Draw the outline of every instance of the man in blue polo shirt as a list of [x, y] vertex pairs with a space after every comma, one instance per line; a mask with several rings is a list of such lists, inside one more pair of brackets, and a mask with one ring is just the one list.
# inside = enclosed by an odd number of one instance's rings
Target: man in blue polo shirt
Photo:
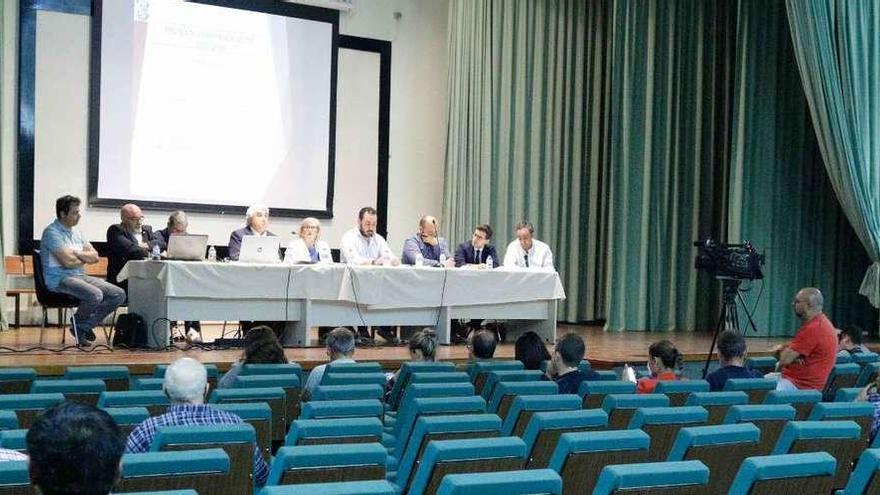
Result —
[[757, 371], [743, 367], [746, 350], [746, 340], [736, 331], [728, 330], [721, 333], [719, 337], [716, 351], [719, 359], [719, 369], [707, 375], [706, 380], [710, 385], [710, 391], [722, 391], [728, 379], [755, 378], [762, 378], [762, 374]]
[[586, 348], [584, 340], [578, 335], [574, 333], [568, 333], [558, 340], [546, 372], [547, 377], [555, 381], [558, 385], [560, 394], [576, 394], [583, 381], [596, 381], [601, 380], [601, 376], [593, 370], [580, 371], [579, 367], [586, 354]]
[[[86, 346], [96, 339], [93, 328], [125, 301], [126, 296], [123, 290], [101, 279], [87, 275], [84, 271], [84, 265], [97, 263], [99, 259], [98, 253], [79, 229], [75, 228], [81, 218], [80, 209], [81, 199], [67, 195], [56, 200], [56, 220], [44, 229], [40, 243], [43, 275], [46, 286], [51, 291], [68, 294], [79, 300], [79, 306], [73, 318], [78, 336], [78, 345]], [[69, 331], [76, 337], [73, 326]]]

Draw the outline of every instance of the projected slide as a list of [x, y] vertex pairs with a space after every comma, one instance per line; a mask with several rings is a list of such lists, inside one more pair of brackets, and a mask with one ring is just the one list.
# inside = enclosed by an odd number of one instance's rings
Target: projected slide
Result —
[[330, 23], [171, 0], [105, 0], [101, 6], [100, 117], [97, 198], [191, 204], [244, 206], [260, 202], [272, 208], [327, 211], [330, 157], [333, 27]]

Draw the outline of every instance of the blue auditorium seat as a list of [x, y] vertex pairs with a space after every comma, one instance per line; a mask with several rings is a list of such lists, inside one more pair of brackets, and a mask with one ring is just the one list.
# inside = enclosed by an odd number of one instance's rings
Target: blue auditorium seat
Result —
[[800, 390], [786, 391], [774, 390], [769, 392], [765, 398], [764, 404], [788, 404], [795, 408], [796, 414], [796, 420], [805, 420], [808, 416], [815, 404], [822, 400], [822, 393], [816, 390]]
[[406, 493], [410, 495], [435, 494], [444, 476], [451, 473], [472, 473], [506, 471], [522, 469], [525, 459], [525, 445], [521, 439], [514, 437], [500, 437], [498, 438], [462, 439], [454, 440], [439, 440], [428, 443], [421, 461], [414, 475], [410, 486]]
[[700, 406], [683, 406], [679, 407], [645, 407], [636, 409], [628, 425], [628, 429], [640, 429], [649, 435], [651, 439], [651, 445], [648, 456], [648, 462], [658, 462], [666, 459], [680, 429], [685, 426], [696, 426], [705, 425], [708, 417], [708, 411]]
[[390, 434], [396, 434], [400, 427], [399, 423], [403, 416], [404, 412], [412, 401], [418, 398], [443, 397], [463, 397], [474, 396], [475, 389], [471, 383], [453, 382], [455, 383], [412, 383], [403, 391], [397, 411], [385, 415], [384, 422]]
[[633, 463], [644, 462], [647, 458], [650, 445], [650, 437], [642, 430], [609, 430], [587, 432], [565, 433], [560, 436], [557, 446], [549, 462], [549, 468], [560, 474], [563, 481], [563, 493], [592, 493], [600, 472], [604, 466], [619, 463]]
[[36, 379], [37, 375], [35, 368], [0, 368], [0, 394], [23, 394], [28, 393], [32, 381]]
[[380, 444], [374, 443], [364, 444], [338, 444], [329, 449], [326, 445], [282, 446], [277, 452], [272, 464], [267, 486], [276, 485], [308, 483], [321, 483], [347, 481], [358, 481], [371, 479], [384, 480], [387, 460], [387, 452]]
[[673, 381], [661, 381], [657, 383], [654, 393], [665, 394], [670, 398], [670, 406], [684, 406], [690, 393], [696, 393], [709, 392], [709, 383], [704, 380], [675, 380]]
[[418, 419], [424, 415], [476, 414], [486, 413], [486, 405], [484, 400], [477, 396], [465, 396], [461, 397], [435, 397], [417, 398], [409, 401], [401, 411], [397, 423], [398, 428], [395, 433], [390, 433], [385, 444], [391, 454], [398, 458], [402, 456], [411, 438], [411, 433]]
[[29, 494], [34, 493], [34, 489], [30, 486], [30, 478], [28, 468], [28, 461], [24, 460], [20, 461], [12, 461], [0, 462], [0, 493], [19, 494]]
[[730, 407], [734, 405], [744, 405], [749, 403], [748, 395], [742, 391], [733, 391], [729, 392], [698, 392], [690, 394], [685, 403], [686, 406], [699, 406], [703, 407], [708, 411], [709, 415], [707, 422], [709, 424], [722, 424]]
[[101, 408], [118, 407], [146, 407], [152, 416], [158, 415], [164, 413], [170, 403], [168, 397], [160, 390], [147, 390], [145, 391], [105, 391], [99, 397], [97, 406]]
[[303, 380], [303, 368], [297, 363], [284, 363], [282, 364], [247, 364], [243, 365], [240, 375], [246, 376], [261, 375], [288, 375], [293, 374], [297, 376], [302, 384]]
[[300, 416], [301, 419], [319, 419], [340, 418], [363, 417], [381, 417], [383, 413], [383, 405], [381, 401], [377, 399], [360, 399], [358, 400], [339, 400], [317, 401], [310, 401], [303, 404]]
[[744, 460], [735, 477], [728, 494], [733, 495], [748, 495], [752, 493], [830, 493], [837, 462], [834, 457], [825, 452], [750, 457]]
[[522, 436], [533, 414], [538, 411], [581, 410], [581, 398], [574, 394], [555, 394], [553, 395], [520, 395], [515, 398], [505, 418], [502, 428], [502, 435]]
[[785, 425], [795, 419], [796, 411], [792, 406], [786, 404], [766, 405], [748, 404], [750, 405], [741, 405], [731, 406], [723, 424], [754, 423], [761, 431], [761, 440], [756, 451], [756, 455], [769, 455], [776, 443]]
[[618, 373], [612, 370], [593, 370], [600, 378], [600, 380], [605, 381], [616, 381], [620, 379]]
[[163, 390], [164, 378], [146, 377], [141, 378], [132, 378], [130, 381], [130, 389], [135, 391], [146, 390]]
[[470, 364], [468, 368], [468, 372], [475, 389], [475, 393], [481, 394], [486, 379], [486, 375], [489, 371], [498, 370], [520, 370], [524, 369], [523, 363], [517, 360], [492, 360], [488, 361], [476, 361]]
[[311, 392], [310, 401], [333, 400], [383, 399], [384, 391], [383, 386], [376, 384], [365, 384], [363, 385], [319, 385]]
[[383, 371], [380, 362], [331, 362], [326, 365], [325, 373], [382, 373]]
[[861, 435], [862, 441], [867, 444], [873, 421], [874, 410], [873, 405], [867, 402], [834, 402], [832, 403], [822, 402], [815, 405], [807, 420], [812, 421], [839, 420], [852, 420], [862, 428]]
[[752, 455], [760, 440], [760, 430], [751, 423], [686, 427], [681, 429], [670, 451], [667, 461], [699, 460], [710, 469], [710, 477], [705, 493], [727, 493], [736, 471], [730, 466], [739, 466], [744, 459]]
[[59, 380], [33, 380], [31, 387], [31, 393], [61, 393], [68, 400], [93, 406], [96, 405], [100, 394], [106, 390], [106, 385], [104, 381], [99, 379], [61, 379]]
[[727, 392], [734, 391], [742, 391], [748, 395], [750, 404], [762, 404], [768, 392], [776, 389], [776, 380], [767, 378], [737, 378], [735, 379], [728, 379], [725, 384], [723, 391]]
[[851, 363], [837, 364], [834, 365], [828, 377], [823, 394], [824, 400], [833, 400], [838, 389], [855, 387], [862, 370], [858, 364], [850, 362]]
[[661, 489], [665, 492], [670, 491], [680, 495], [705, 493], [709, 478], [709, 470], [701, 461], [692, 460], [688, 461], [643, 463], [610, 465], [603, 468], [592, 493], [596, 495], [608, 495], [633, 491], [641, 493], [648, 493], [653, 489]]
[[836, 355], [836, 359], [835, 364], [849, 364], [853, 362], [852, 358], [852, 354], [847, 351], [839, 351]]
[[485, 375], [485, 381], [480, 394], [487, 401], [491, 399], [495, 386], [501, 382], [529, 382], [545, 380], [547, 376], [539, 370], [524, 370], [494, 370], [488, 371]]
[[848, 387], [846, 388], [838, 388], [835, 394], [833, 401], [836, 402], [852, 402], [856, 400], [864, 387]]
[[130, 432], [139, 424], [150, 417], [149, 411], [144, 407], [112, 407], [104, 409], [114, 420], [120, 428], [123, 434], [127, 437]]
[[232, 383], [232, 389], [249, 389], [280, 388], [285, 391], [285, 406], [284, 410], [285, 428], [295, 419], [300, 416], [300, 411], [301, 383], [299, 377], [293, 374], [287, 374], [285, 375], [240, 375], [236, 377]]
[[0, 410], [4, 410], [13, 411], [17, 417], [20, 428], [29, 428], [43, 410], [53, 405], [64, 401], [65, 399], [62, 393], [44, 393], [42, 394], [12, 394], [0, 395]]
[[77, 366], [67, 367], [63, 378], [69, 380], [92, 379], [98, 379], [103, 380], [106, 384], [106, 390], [111, 391], [124, 391], [129, 389], [129, 379], [130, 373], [127, 366], [115, 365], [104, 365], [100, 366]]
[[747, 357], [744, 362], [745, 367], [759, 372], [763, 375], [775, 371], [777, 363], [777, 359], [772, 356], [763, 356], [759, 357]]
[[664, 394], [607, 394], [603, 401], [602, 408], [608, 415], [608, 425], [609, 429], [622, 429], [627, 427], [636, 409], [643, 407], [667, 407], [669, 403], [669, 398]]
[[0, 448], [2, 448], [24, 452], [27, 450], [26, 437], [28, 430], [26, 429], [17, 429], [13, 430], [8, 430], [0, 431]]
[[231, 413], [236, 415], [244, 421], [254, 427], [257, 443], [267, 460], [271, 452], [272, 430], [272, 411], [270, 405], [264, 402], [242, 403], [236, 403], [217, 403], [211, 404], [211, 407]]
[[856, 383], [856, 388], [862, 388], [875, 381], [878, 373], [880, 370], [880, 362], [871, 362], [863, 365]]
[[404, 362], [401, 366], [400, 370], [392, 388], [388, 405], [390, 410], [397, 410], [403, 390], [408, 386], [412, 373], [430, 373], [455, 372], [455, 367], [454, 363], [441, 361], [431, 362]]
[[530, 469], [546, 468], [562, 434], [603, 429], [607, 426], [607, 415], [602, 409], [579, 409], [581, 410], [536, 412], [532, 416], [522, 436], [527, 448], [527, 460], [526, 467]]
[[4, 410], [0, 410], [0, 430], [4, 430], [17, 429], [19, 428], [18, 418], [14, 411]]
[[400, 495], [394, 485], [386, 481], [369, 480], [364, 481], [325, 483], [270, 486], [263, 488], [258, 495]]
[[445, 476], [440, 485], [437, 495], [532, 495], [536, 494], [549, 495], [562, 495], [562, 481], [558, 474], [548, 468], [540, 470], [514, 471], [487, 473], [452, 474]]
[[586, 409], [601, 408], [605, 396], [609, 394], [634, 394], [636, 387], [635, 383], [627, 381], [613, 380], [604, 380], [600, 381], [586, 381], [582, 382], [578, 390], [578, 395], [583, 398], [582, 407]]
[[120, 493], [155, 490], [170, 490], [188, 488], [204, 494], [223, 493], [229, 478], [230, 460], [224, 449], [215, 448], [209, 449], [124, 454], [121, 461], [121, 479], [116, 488]]
[[842, 489], [846, 483], [851, 467], [864, 448], [859, 425], [852, 421], [791, 421], [785, 427], [772, 452], [773, 455], [824, 451], [834, 456], [838, 463], [838, 467], [831, 488]]
[[836, 495], [866, 495], [880, 493], [880, 448], [871, 448], [864, 451], [860, 457], [844, 489], [836, 492]]
[[214, 404], [237, 403], [266, 403], [270, 407], [272, 416], [271, 435], [272, 441], [283, 442], [286, 431], [286, 400], [287, 392], [282, 388], [276, 387], [268, 388], [249, 388], [215, 389], [210, 393], [209, 403]]
[[307, 419], [295, 420], [288, 431], [285, 441], [285, 446], [324, 444], [355, 443], [362, 443], [381, 442], [383, 430], [381, 421], [375, 417], [364, 417], [362, 418]]
[[862, 366], [880, 361], [880, 355], [874, 352], [858, 352], [851, 355], [853, 362]]
[[493, 394], [487, 405], [487, 411], [496, 413], [504, 421], [511, 406], [514, 400], [517, 396], [528, 395], [546, 395], [558, 393], [558, 387], [556, 383], [551, 381], [534, 381], [532, 382], [500, 382], [494, 388]]
[[347, 385], [372, 384], [384, 386], [387, 381], [385, 374], [381, 372], [373, 373], [360, 372], [354, 373], [350, 373], [332, 372], [326, 371], [322, 377], [320, 385]]

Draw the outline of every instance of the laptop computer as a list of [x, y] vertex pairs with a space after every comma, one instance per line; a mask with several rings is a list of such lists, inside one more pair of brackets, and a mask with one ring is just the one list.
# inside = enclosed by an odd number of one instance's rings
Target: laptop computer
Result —
[[280, 238], [276, 236], [259, 236], [247, 235], [242, 237], [241, 248], [239, 258], [239, 262], [256, 263], [279, 263]]
[[166, 258], [170, 260], [201, 261], [205, 259], [205, 254], [208, 241], [208, 235], [194, 234], [172, 234], [169, 239], [168, 244]]

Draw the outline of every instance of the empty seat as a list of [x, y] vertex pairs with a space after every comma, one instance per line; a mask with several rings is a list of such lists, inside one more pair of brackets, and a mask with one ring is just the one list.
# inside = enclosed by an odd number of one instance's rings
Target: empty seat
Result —
[[532, 495], [536, 494], [549, 495], [562, 495], [562, 481], [558, 474], [548, 469], [540, 470], [516, 471], [508, 471], [491, 473], [448, 474], [442, 481], [438, 491], [438, 495]]
[[28, 461], [24, 460], [20, 461], [12, 461], [0, 462], [0, 494], [5, 495], [33, 495], [34, 489], [30, 484], [30, 478], [28, 468]]
[[387, 379], [384, 373], [380, 372], [376, 373], [367, 373], [363, 372], [353, 373], [348, 373], [332, 372], [326, 371], [322, 377], [320, 385], [346, 385], [369, 384], [374, 384], [382, 386], [386, 383]]
[[704, 425], [708, 417], [708, 412], [700, 406], [684, 406], [680, 407], [652, 407], [638, 408], [629, 423], [628, 429], [640, 429], [649, 435], [651, 439], [651, 445], [648, 456], [648, 462], [655, 462], [665, 460], [680, 429], [685, 426], [693, 426]]
[[841, 491], [836, 492], [839, 495], [864, 495], [880, 493], [880, 449], [874, 448], [870, 449], [866, 449], [859, 458], [854, 470], [850, 476], [845, 488]]
[[26, 429], [31, 427], [39, 414], [45, 409], [53, 405], [64, 401], [65, 399], [63, 395], [59, 393], [42, 393], [40, 394], [14, 394], [0, 395], [0, 410], [5, 410], [14, 411], [18, 419], [19, 426]]
[[854, 421], [791, 421], [785, 427], [772, 452], [773, 455], [824, 451], [832, 455], [837, 461], [837, 468], [832, 485], [834, 489], [843, 488], [847, 480], [851, 467], [859, 455], [864, 449], [864, 445], [861, 441], [861, 429]]
[[527, 448], [527, 456], [526, 467], [530, 469], [546, 468], [562, 434], [589, 431], [603, 429], [607, 426], [607, 414], [600, 409], [583, 409], [581, 410], [538, 412], [534, 413], [522, 436]]
[[98, 401], [97, 406], [101, 408], [118, 407], [146, 407], [152, 416], [160, 415], [165, 412], [170, 403], [168, 397], [160, 390], [149, 390], [145, 391], [106, 391], [100, 394]]
[[880, 362], [873, 362], [869, 363], [866, 363], [862, 368], [856, 383], [856, 387], [864, 387], [870, 383], [873, 383], [876, 379], [877, 375], [880, 370]]
[[836, 402], [851, 402], [856, 400], [861, 392], [863, 387], [851, 387], [849, 388], [838, 388], [835, 394], [833, 401]]
[[783, 404], [773, 405], [739, 405], [731, 407], [725, 419], [724, 424], [732, 424], [749, 422], [755, 424], [761, 431], [761, 440], [756, 451], [757, 455], [769, 455], [776, 443], [782, 430], [787, 422], [794, 420], [796, 412], [792, 406]]
[[699, 494], [706, 493], [706, 488], [709, 478], [709, 470], [702, 462], [695, 461], [662, 462], [608, 465], [601, 472], [592, 493], [596, 495], [609, 495], [617, 493], [637, 493], [641, 494], [666, 493], [673, 493], [678, 495]]
[[104, 409], [114, 420], [120, 428], [124, 436], [128, 436], [133, 429], [142, 422], [150, 417], [149, 411], [144, 407], [112, 407]]
[[738, 379], [728, 379], [724, 387], [723, 391], [744, 391], [748, 395], [750, 404], [762, 404], [768, 392], [776, 389], [776, 380], [765, 378], [742, 378]]
[[325, 373], [382, 373], [383, 371], [380, 362], [329, 362], [326, 367]]
[[121, 493], [136, 491], [190, 489], [203, 494], [223, 493], [229, 477], [230, 459], [224, 450], [218, 448], [200, 450], [155, 452], [124, 454], [121, 461], [121, 477], [116, 490]]
[[383, 386], [376, 384], [367, 384], [363, 385], [318, 385], [311, 393], [310, 400], [314, 401], [329, 400], [348, 400], [371, 399], [382, 399], [384, 392]]
[[269, 458], [271, 451], [272, 425], [272, 410], [268, 403], [261, 402], [255, 402], [251, 403], [215, 403], [210, 405], [216, 409], [225, 411], [236, 415], [255, 429], [257, 444], [260, 448], [265, 458]]
[[616, 431], [606, 431], [567, 433], [560, 436], [557, 446], [550, 460], [549, 467], [561, 475], [563, 482], [563, 493], [592, 493], [599, 475], [603, 467], [611, 464], [644, 462], [647, 458], [651, 438], [642, 430], [618, 430]]
[[848, 388], [855, 387], [862, 369], [858, 364], [852, 362], [843, 364], [835, 364], [828, 377], [823, 393], [825, 400], [833, 400], [836, 394], [837, 389], [842, 388]]
[[622, 429], [627, 427], [636, 409], [642, 407], [667, 407], [669, 403], [669, 398], [664, 394], [610, 394], [605, 397], [601, 408], [608, 414], [608, 425], [609, 429]]
[[867, 445], [872, 426], [874, 411], [873, 405], [867, 402], [834, 402], [832, 403], [820, 403], [816, 404], [807, 419], [811, 421], [840, 420], [849, 420], [853, 421], [861, 427], [861, 439], [864, 447]]
[[487, 400], [491, 399], [495, 386], [501, 382], [523, 382], [540, 381], [546, 379], [546, 375], [539, 370], [524, 370], [494, 370], [488, 371], [485, 375], [485, 381], [480, 394], [483, 398]]
[[267, 364], [262, 363], [258, 364], [243, 364], [240, 375], [246, 376], [259, 375], [286, 375], [293, 374], [297, 376], [302, 384], [303, 380], [303, 368], [297, 363], [287, 363]]
[[795, 408], [796, 414], [795, 418], [799, 421], [807, 419], [815, 404], [822, 400], [822, 393], [816, 390], [805, 390], [783, 391], [775, 390], [769, 392], [765, 398], [764, 404], [788, 404]]
[[134, 378], [130, 379], [130, 390], [163, 390], [164, 378], [155, 378], [153, 377], [145, 378]]
[[435, 362], [426, 361], [424, 362], [405, 362], [402, 364], [389, 396], [388, 406], [390, 410], [395, 410], [398, 408], [400, 399], [402, 396], [402, 391], [406, 388], [410, 381], [411, 373], [423, 373], [454, 372], [455, 368], [454, 364], [450, 362], [443, 362], [439, 361]]
[[374, 443], [364, 444], [339, 444], [329, 448], [324, 445], [285, 446], [278, 450], [272, 464], [267, 485], [282, 485], [312, 483], [324, 483], [345, 481], [384, 480], [387, 460], [387, 452], [380, 444]]
[[760, 441], [760, 430], [751, 423], [686, 427], [681, 429], [666, 460], [671, 461], [698, 460], [702, 462], [709, 468], [710, 476], [705, 493], [726, 493], [732, 482], [736, 469], [745, 458], [753, 456]]
[[709, 392], [709, 383], [704, 380], [676, 380], [672, 381], [662, 381], [658, 382], [653, 393], [661, 393], [667, 395], [670, 400], [670, 406], [684, 406], [689, 394], [697, 392]]
[[15, 429], [19, 428], [18, 418], [14, 411], [0, 410], [0, 431], [4, 430]]
[[581, 408], [581, 398], [574, 394], [558, 394], [556, 395], [520, 395], [515, 398], [507, 414], [502, 427], [502, 434], [522, 437], [524, 431], [534, 413], [540, 411], [577, 410]]
[[216, 389], [211, 392], [209, 400], [211, 404], [236, 403], [265, 403], [269, 405], [272, 415], [271, 439], [275, 442], [283, 442], [286, 431], [286, 420], [285, 411], [286, 391], [278, 386], [269, 388]]
[[303, 404], [300, 419], [344, 418], [357, 417], [381, 417], [383, 413], [383, 406], [381, 401], [377, 399], [362, 399], [358, 400], [309, 401]]
[[603, 381], [616, 381], [620, 379], [618, 373], [612, 370], [593, 370], [600, 378]]
[[294, 421], [285, 439], [285, 445], [289, 446], [302, 445], [355, 443], [380, 443], [382, 439], [383, 428], [380, 420], [375, 417], [359, 418], [311, 419], [302, 419]]
[[106, 390], [106, 386], [105, 382], [99, 379], [63, 379], [59, 380], [36, 380], [32, 382], [31, 393], [62, 393], [67, 400], [89, 405], [93, 406], [96, 405], [100, 394]]
[[106, 384], [106, 390], [111, 391], [124, 391], [129, 389], [129, 370], [127, 366], [113, 365], [104, 365], [100, 366], [83, 366], [67, 367], [63, 378], [69, 380], [92, 379], [98, 379], [103, 380]]
[[745, 358], [744, 365], [745, 367], [759, 372], [763, 375], [775, 371], [777, 363], [777, 359], [772, 356], [759, 356], [751, 357], [752, 356]]
[[[430, 383], [411, 383], [403, 393], [398, 410], [393, 414], [389, 414], [385, 416], [384, 421], [389, 433], [396, 434], [401, 427], [400, 422], [404, 415], [404, 412], [416, 398], [444, 397], [474, 397], [474, 386], [470, 383], [455, 382], [446, 384]], [[484, 405], [484, 409], [480, 412], [485, 412], [485, 401], [481, 398], [480, 399]], [[410, 421], [415, 421], [411, 417]]]
[[398, 429], [391, 435], [386, 444], [392, 454], [399, 458], [404, 453], [408, 443], [411, 439], [411, 433], [418, 419], [423, 416], [463, 414], [481, 414], [486, 412], [486, 403], [481, 397], [475, 396], [467, 397], [430, 397], [414, 399], [403, 408], [397, 422]]
[[389, 479], [393, 481], [405, 491], [411, 484], [417, 467], [420, 463], [427, 445], [432, 441], [462, 439], [490, 438], [500, 436], [501, 422], [495, 414], [468, 414], [470, 415], [438, 416], [419, 417], [405, 451], [401, 453], [395, 474], [389, 473]]
[[582, 407], [586, 409], [601, 408], [603, 402], [606, 395], [611, 394], [634, 394], [636, 386], [633, 382], [616, 380], [612, 381], [605, 380], [601, 381], [582, 381], [577, 394], [583, 398]]
[[744, 460], [736, 475], [729, 491], [729, 495], [760, 495], [799, 494], [821, 494], [830, 493], [837, 462], [830, 454], [823, 452], [750, 457]]
[[531, 382], [500, 382], [494, 388], [493, 394], [487, 405], [487, 411], [496, 413], [504, 421], [515, 397], [523, 395], [545, 395], [558, 393], [558, 387], [556, 383], [551, 381], [533, 381]]
[[700, 406], [707, 410], [709, 414], [706, 424], [722, 424], [727, 414], [730, 407], [734, 405], [744, 405], [749, 403], [749, 397], [744, 391], [732, 391], [730, 392], [699, 392], [690, 394], [686, 400], [685, 405], [690, 406]]
[[486, 373], [493, 370], [520, 370], [524, 369], [523, 363], [517, 360], [492, 360], [490, 361], [478, 361], [471, 363], [468, 368], [468, 372], [475, 389], [475, 393], [481, 394], [486, 378]]
[[880, 361], [880, 355], [874, 352], [857, 352], [852, 354], [852, 362], [863, 366]]
[[386, 481], [371, 480], [365, 481], [288, 485], [269, 486], [264, 488], [259, 492], [259, 495], [399, 495], [399, 493], [394, 485]]
[[300, 407], [301, 385], [299, 377], [290, 373], [286, 375], [253, 375], [237, 376], [233, 382], [232, 388], [238, 389], [255, 388], [280, 388], [284, 390], [286, 394], [285, 401], [285, 420], [287, 425], [300, 416]]
[[507, 471], [522, 469], [525, 459], [525, 445], [521, 439], [514, 437], [489, 438], [453, 440], [439, 440], [428, 443], [421, 461], [417, 468], [410, 486], [406, 493], [410, 495], [435, 495], [444, 476], [450, 474]]
[[8, 430], [0, 431], [0, 447], [6, 449], [15, 450], [23, 452], [27, 451], [26, 441], [27, 429], [17, 429], [13, 430]]
[[0, 371], [0, 394], [24, 394], [29, 392], [32, 381], [36, 379], [37, 375], [36, 370], [32, 368], [2, 368]]

